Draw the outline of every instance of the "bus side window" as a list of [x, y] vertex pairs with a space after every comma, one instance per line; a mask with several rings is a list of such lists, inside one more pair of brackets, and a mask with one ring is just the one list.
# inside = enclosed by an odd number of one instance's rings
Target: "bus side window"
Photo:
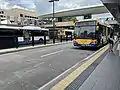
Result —
[[23, 30], [23, 34], [24, 38], [25, 41], [29, 41], [30, 39], [31, 33], [27, 30]]

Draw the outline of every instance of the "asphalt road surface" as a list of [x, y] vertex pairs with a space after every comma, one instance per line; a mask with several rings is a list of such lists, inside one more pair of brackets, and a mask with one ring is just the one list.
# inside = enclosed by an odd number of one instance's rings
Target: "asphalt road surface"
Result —
[[66, 70], [74, 65], [78, 62], [94, 52], [95, 51], [90, 50], [86, 50], [74, 49], [71, 42], [66, 44], [58, 45], [49, 47], [41, 48], [34, 49], [28, 50], [12, 53], [4, 54], [5, 55], [0, 55], [0, 90], [35, 90], [39, 88], [43, 85], [45, 84], [62, 73]]

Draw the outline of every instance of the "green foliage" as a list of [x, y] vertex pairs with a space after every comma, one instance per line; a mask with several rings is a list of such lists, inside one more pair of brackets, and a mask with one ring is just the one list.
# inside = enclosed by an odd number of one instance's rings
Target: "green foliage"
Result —
[[73, 22], [78, 21], [76, 17], [65, 17], [64, 16], [63, 21], [67, 22], [68, 21], [75, 21]]

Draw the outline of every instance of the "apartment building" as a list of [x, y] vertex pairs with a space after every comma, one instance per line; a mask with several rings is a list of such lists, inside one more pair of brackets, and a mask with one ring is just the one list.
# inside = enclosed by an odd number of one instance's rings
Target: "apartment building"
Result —
[[37, 16], [36, 12], [22, 9], [14, 8], [10, 9], [0, 9], [0, 17], [1, 21], [8, 20], [12, 23], [17, 22], [15, 21], [20, 22], [22, 21], [25, 20], [23, 21], [28, 20], [38, 20], [38, 16]]

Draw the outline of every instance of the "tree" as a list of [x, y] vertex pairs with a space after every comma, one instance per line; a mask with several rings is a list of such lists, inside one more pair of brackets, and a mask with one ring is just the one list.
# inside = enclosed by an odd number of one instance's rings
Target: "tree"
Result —
[[75, 17], [65, 17], [64, 16], [63, 21], [67, 22], [68, 21], [74, 21], [74, 22], [79, 20]]

